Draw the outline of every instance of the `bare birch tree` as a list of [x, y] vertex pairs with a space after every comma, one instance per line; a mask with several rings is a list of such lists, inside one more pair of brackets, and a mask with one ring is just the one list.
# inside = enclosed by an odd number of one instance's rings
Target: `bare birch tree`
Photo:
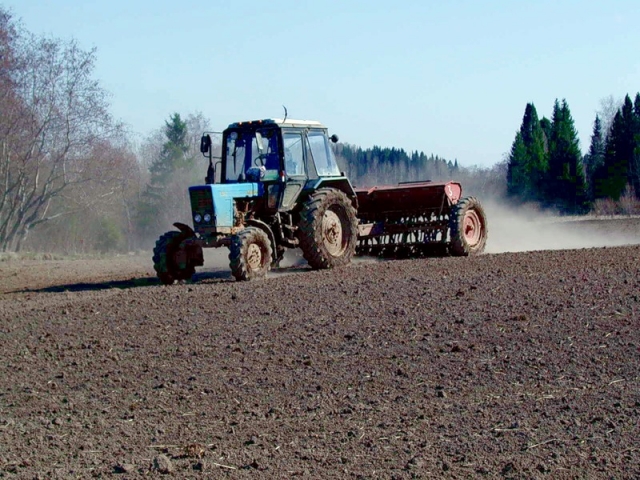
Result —
[[6, 12], [0, 10], [0, 40], [2, 44], [3, 77], [0, 86], [0, 250], [19, 250], [30, 231], [36, 226], [73, 210], [77, 205], [70, 204], [61, 209], [52, 210], [53, 202], [75, 187], [91, 190], [90, 184], [105, 184], [115, 172], [95, 158], [95, 150], [119, 132], [108, 111], [109, 106], [106, 93], [92, 76], [96, 57], [96, 50], [83, 51], [74, 40], [66, 42], [57, 39], [39, 38], [17, 29]]

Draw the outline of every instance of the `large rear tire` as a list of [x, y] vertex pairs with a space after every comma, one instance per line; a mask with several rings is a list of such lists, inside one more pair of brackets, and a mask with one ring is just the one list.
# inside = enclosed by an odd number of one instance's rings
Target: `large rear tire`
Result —
[[449, 221], [450, 233], [450, 251], [453, 256], [463, 256], [476, 255], [483, 252], [487, 241], [488, 232], [486, 216], [480, 202], [474, 197], [467, 197], [462, 199], [455, 205], [452, 208]]
[[195, 267], [187, 263], [186, 267], [180, 268], [176, 260], [176, 256], [180, 249], [180, 244], [190, 236], [182, 232], [174, 231], [169, 231], [162, 235], [156, 242], [153, 252], [153, 257], [154, 267], [161, 282], [166, 285], [170, 285], [177, 281], [186, 280], [190, 280], [195, 272]]
[[265, 278], [271, 267], [272, 257], [272, 247], [269, 238], [265, 232], [256, 227], [248, 227], [232, 237], [229, 252], [230, 267], [233, 276], [239, 281], [255, 280]]
[[328, 188], [318, 190], [312, 194], [304, 205], [300, 214], [299, 235], [300, 245], [304, 257], [313, 269], [325, 269], [337, 267], [349, 264], [355, 252], [357, 241], [358, 223], [355, 209], [346, 194], [341, 191]]

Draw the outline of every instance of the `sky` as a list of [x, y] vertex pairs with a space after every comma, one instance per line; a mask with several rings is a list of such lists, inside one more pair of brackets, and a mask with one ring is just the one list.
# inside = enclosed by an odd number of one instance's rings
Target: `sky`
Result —
[[68, 40], [75, 39], [83, 49], [97, 48], [95, 77], [111, 95], [112, 115], [128, 125], [136, 138], [142, 139], [163, 126], [171, 114], [202, 113], [218, 132], [234, 121], [283, 117], [283, 105], [287, 106], [289, 118], [319, 120], [344, 142], [366, 148], [376, 145], [432, 153], [467, 166], [488, 167], [504, 159], [519, 129], [526, 104], [533, 101], [540, 116], [550, 117], [555, 99], [567, 99], [585, 153], [588, 148], [593, 122], [604, 98], [621, 99], [640, 91], [640, 0], [541, 0], [531, 1], [511, 0], [406, 0], [402, 1], [316, 0], [181, 0], [0, 0], [1, 4], [31, 33]]

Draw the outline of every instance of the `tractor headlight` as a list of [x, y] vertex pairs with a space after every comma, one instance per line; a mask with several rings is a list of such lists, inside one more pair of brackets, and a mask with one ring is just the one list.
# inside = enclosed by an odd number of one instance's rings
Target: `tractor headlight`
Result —
[[[200, 223], [202, 220], [202, 216], [199, 214], [195, 214], [194, 218], [194, 222], [196, 223]], [[206, 216], [205, 217], [206, 219]]]
[[209, 222], [211, 221], [211, 215], [207, 213], [204, 216], [204, 222], [208, 223]]

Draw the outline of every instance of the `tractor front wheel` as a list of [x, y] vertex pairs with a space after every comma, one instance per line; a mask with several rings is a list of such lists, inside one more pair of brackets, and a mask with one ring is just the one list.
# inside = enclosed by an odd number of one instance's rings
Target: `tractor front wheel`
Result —
[[272, 258], [272, 249], [270, 241], [266, 233], [257, 227], [248, 227], [232, 237], [229, 252], [230, 267], [233, 276], [239, 281], [255, 280], [265, 278], [271, 266]]
[[300, 245], [304, 257], [313, 269], [327, 269], [347, 265], [351, 260], [355, 252], [357, 240], [358, 226], [356, 211], [347, 195], [341, 191], [327, 188], [317, 190], [306, 202], [300, 214], [299, 235]]
[[[184, 250], [181, 246], [182, 242], [190, 237], [183, 232], [173, 231], [169, 231], [162, 235], [156, 242], [153, 252], [153, 257], [154, 267], [161, 282], [166, 285], [172, 284], [176, 281], [187, 280], [191, 279], [195, 272], [194, 266], [189, 263], [184, 254]], [[177, 258], [180, 256], [185, 256], [185, 258]], [[182, 262], [183, 267], [179, 266]]]
[[476, 255], [483, 252], [487, 241], [488, 232], [486, 216], [480, 202], [474, 197], [467, 197], [462, 199], [455, 205], [452, 208], [449, 221], [450, 227], [451, 254], [455, 256], [461, 256]]

